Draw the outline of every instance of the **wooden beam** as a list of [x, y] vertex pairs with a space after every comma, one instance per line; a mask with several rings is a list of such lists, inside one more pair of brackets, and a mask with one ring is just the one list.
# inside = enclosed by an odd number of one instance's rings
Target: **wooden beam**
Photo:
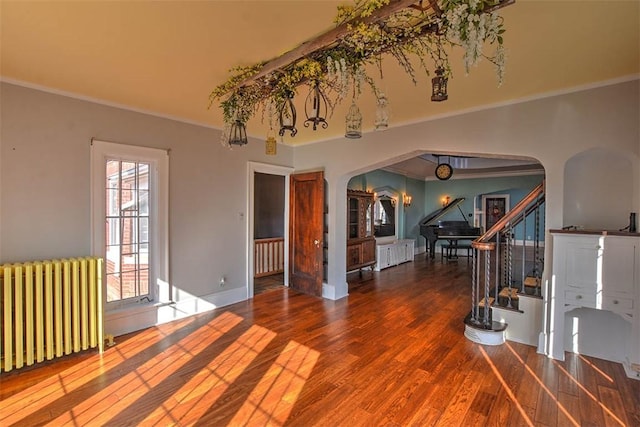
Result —
[[389, 4], [377, 10], [370, 16], [364, 19], [346, 22], [324, 33], [313, 39], [304, 42], [296, 48], [282, 55], [267, 62], [258, 73], [241, 82], [238, 86], [243, 86], [251, 83], [263, 77], [276, 70], [283, 68], [300, 59], [312, 53], [331, 45], [349, 33], [348, 24], [355, 22], [362, 22], [369, 24], [382, 20], [396, 12], [405, 8], [416, 2], [416, 0], [391, 0]]
[[[378, 9], [372, 13], [372, 15], [363, 19], [356, 19], [342, 24], [310, 40], [304, 42], [294, 49], [267, 62], [258, 73], [240, 82], [237, 87], [249, 85], [259, 79], [279, 69], [281, 69], [317, 51], [330, 46], [349, 33], [348, 25], [355, 22], [362, 22], [368, 25], [383, 20], [393, 14], [403, 9], [411, 7], [424, 11], [432, 8], [438, 17], [443, 13], [436, 0], [428, 0], [428, 6], [423, 6], [422, 1], [416, 0], [390, 0], [389, 4]], [[516, 0], [498, 0], [498, 3], [494, 6], [487, 8], [486, 12], [491, 12], [514, 3]], [[429, 27], [425, 32], [432, 31]]]

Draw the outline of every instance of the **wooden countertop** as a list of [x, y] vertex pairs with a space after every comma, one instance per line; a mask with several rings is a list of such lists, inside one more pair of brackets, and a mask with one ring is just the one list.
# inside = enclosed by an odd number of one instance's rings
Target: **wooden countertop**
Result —
[[610, 230], [594, 230], [590, 229], [580, 230], [570, 230], [556, 229], [552, 229], [549, 231], [553, 234], [562, 234], [585, 235], [597, 235], [608, 236], [606, 235], [615, 236], [619, 236], [640, 237], [640, 233], [632, 233], [624, 231]]

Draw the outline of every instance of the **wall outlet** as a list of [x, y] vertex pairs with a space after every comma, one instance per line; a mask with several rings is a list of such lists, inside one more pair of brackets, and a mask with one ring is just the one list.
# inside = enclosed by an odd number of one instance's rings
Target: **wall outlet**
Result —
[[221, 276], [219, 283], [220, 287], [224, 287], [226, 283], [226, 278], [225, 276]]

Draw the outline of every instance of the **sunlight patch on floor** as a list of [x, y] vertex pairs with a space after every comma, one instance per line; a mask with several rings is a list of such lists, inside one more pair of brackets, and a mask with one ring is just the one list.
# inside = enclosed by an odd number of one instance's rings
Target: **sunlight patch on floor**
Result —
[[[98, 354], [87, 360], [46, 379], [34, 386], [38, 389], [38, 401], [32, 401], [32, 387], [27, 388], [0, 402], [0, 424], [11, 424], [19, 421], [82, 387], [117, 366], [124, 361], [158, 343], [167, 335], [193, 321], [189, 320], [177, 323], [170, 328], [165, 328], [160, 332], [155, 329], [149, 329], [140, 333], [136, 342], [141, 341], [145, 344], [132, 347], [126, 345], [116, 346], [108, 350], [102, 355]], [[91, 374], [86, 374], [86, 367], [89, 363], [96, 365]], [[149, 339], [140, 339], [147, 335]]]
[[233, 383], [264, 349], [276, 335], [276, 333], [257, 325], [253, 325], [237, 339], [231, 343], [217, 356], [167, 399], [163, 404], [146, 417], [142, 424], [164, 425], [176, 423], [185, 424], [190, 424], [195, 422], [207, 412]]
[[555, 402], [558, 408], [567, 418], [574, 426], [579, 427], [580, 425], [571, 415], [567, 409], [560, 403], [556, 397], [530, 367], [524, 361], [511, 346], [507, 343], [505, 343], [506, 346], [514, 356], [515, 356], [525, 369], [539, 385], [545, 393], [547, 393], [551, 399]]
[[[52, 421], [54, 425], [60, 425], [64, 423], [72, 423], [76, 425], [86, 425], [92, 422], [104, 424], [134, 403], [141, 397], [160, 384], [190, 360], [197, 355], [243, 320], [242, 318], [230, 313], [225, 313], [182, 339], [178, 343], [159, 353], [118, 380], [109, 384], [90, 399], [81, 402]], [[205, 341], [199, 338], [204, 330], [211, 340]]]
[[289, 343], [252, 391], [234, 417], [230, 422], [230, 425], [275, 425], [280, 426], [284, 425], [316, 363], [320, 353], [293, 341]]
[[533, 427], [534, 425], [523, 408], [518, 401], [515, 395], [500, 373], [499, 370], [492, 361], [484, 349], [480, 345], [479, 348], [480, 352], [490, 367], [496, 377], [509, 397], [509, 398], [519, 412], [527, 426]]
[[[626, 423], [619, 418], [605, 405], [579, 381], [558, 362], [554, 360], [553, 362], [560, 371], [562, 372], [574, 383], [591, 399], [602, 408], [603, 411], [617, 423], [622, 426], [626, 426]], [[587, 363], [592, 367], [594, 367], [592, 363]]]

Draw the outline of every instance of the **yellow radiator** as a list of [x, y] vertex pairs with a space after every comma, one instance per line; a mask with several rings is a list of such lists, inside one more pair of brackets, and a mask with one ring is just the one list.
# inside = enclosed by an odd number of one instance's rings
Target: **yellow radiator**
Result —
[[102, 352], [103, 346], [102, 259], [93, 257], [13, 264], [5, 264], [0, 267], [0, 281], [2, 288], [0, 295], [1, 316], [0, 321], [0, 371], [6, 372], [36, 363], [96, 347]]

